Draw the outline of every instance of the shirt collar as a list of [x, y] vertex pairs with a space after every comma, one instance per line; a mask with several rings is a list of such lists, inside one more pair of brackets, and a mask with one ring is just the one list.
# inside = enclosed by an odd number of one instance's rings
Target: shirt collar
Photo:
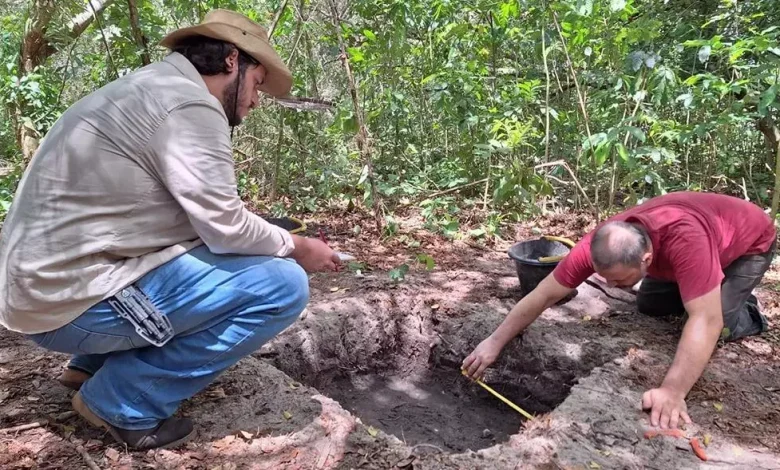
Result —
[[204, 90], [209, 91], [207, 86], [201, 75], [187, 58], [178, 52], [173, 52], [166, 56], [163, 60], [176, 68], [184, 76], [203, 88]]

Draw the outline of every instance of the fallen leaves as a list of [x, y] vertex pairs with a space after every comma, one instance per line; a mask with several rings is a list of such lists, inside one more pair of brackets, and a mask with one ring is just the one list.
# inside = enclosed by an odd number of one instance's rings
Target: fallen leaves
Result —
[[208, 470], [235, 470], [238, 468], [236, 464], [231, 462], [228, 462], [214, 467], [210, 467], [210, 469]]
[[84, 445], [85, 449], [94, 449], [103, 448], [104, 444], [102, 440], [93, 439], [89, 439]]
[[105, 451], [105, 455], [110, 461], [114, 462], [117, 462], [121, 456], [120, 452], [113, 448], [109, 448]]
[[740, 345], [744, 348], [757, 355], [762, 356], [771, 356], [773, 352], [772, 346], [763, 340], [751, 338], [751, 339], [745, 341]]
[[225, 448], [229, 446], [236, 438], [236, 436], [231, 434], [232, 435], [228, 435], [223, 438], [216, 441], [212, 444], [214, 448], [218, 449], [217, 450]]
[[253, 434], [249, 432], [242, 430], [241, 429], [240, 434], [243, 438], [247, 440], [251, 440], [253, 438]]
[[714, 403], [712, 404], [717, 412], [722, 412], [723, 408], [723, 404], [718, 402]]
[[222, 387], [217, 387], [213, 389], [206, 392], [206, 396], [210, 398], [217, 399], [222, 399], [227, 397], [226, 393]]
[[287, 420], [293, 419], [291, 418], [293, 417], [292, 413], [286, 410], [284, 411], [283, 412], [283, 417]]
[[368, 434], [373, 437], [376, 437], [378, 434], [378, 430], [373, 427], [374, 426], [369, 426], [367, 429]]

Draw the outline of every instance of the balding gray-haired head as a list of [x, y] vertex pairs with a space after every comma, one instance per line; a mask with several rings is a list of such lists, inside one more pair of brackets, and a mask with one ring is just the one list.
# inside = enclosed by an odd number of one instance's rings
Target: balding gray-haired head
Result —
[[621, 265], [627, 267], [639, 267], [645, 254], [651, 251], [651, 242], [646, 230], [642, 226], [619, 221], [604, 223], [594, 234], [591, 241], [591, 256], [594, 266], [598, 270], [604, 270]]

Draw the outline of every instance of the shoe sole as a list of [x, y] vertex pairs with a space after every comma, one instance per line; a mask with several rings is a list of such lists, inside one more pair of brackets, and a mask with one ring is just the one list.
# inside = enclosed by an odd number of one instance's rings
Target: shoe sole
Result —
[[[111, 425], [106, 422], [93, 413], [84, 402], [79, 392], [72, 399], [72, 405], [75, 411], [83, 418], [91, 424], [97, 427], [104, 429], [119, 443], [126, 445], [131, 448], [136, 449], [121, 438]], [[156, 449], [168, 449], [173, 448], [185, 443], [191, 439], [195, 433], [195, 428], [189, 434], [175, 441], [153, 448]], [[152, 448], [142, 449], [143, 450], [152, 450]]]
[[189, 434], [185, 436], [178, 440], [172, 442], [168, 444], [158, 447], [156, 448], [165, 449], [171, 449], [179, 446], [186, 443], [187, 442], [195, 435], [195, 430], [193, 429]]

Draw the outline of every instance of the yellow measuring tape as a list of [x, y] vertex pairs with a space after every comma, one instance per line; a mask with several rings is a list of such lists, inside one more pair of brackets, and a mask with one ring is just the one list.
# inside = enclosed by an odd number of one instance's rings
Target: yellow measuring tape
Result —
[[[480, 379], [472, 379], [477, 383], [489, 392], [512, 408], [519, 413], [530, 420], [535, 419], [532, 415], [527, 412], [507, 399], [487, 385], [483, 383]], [[462, 373], [465, 377], [466, 371], [462, 369]]]

